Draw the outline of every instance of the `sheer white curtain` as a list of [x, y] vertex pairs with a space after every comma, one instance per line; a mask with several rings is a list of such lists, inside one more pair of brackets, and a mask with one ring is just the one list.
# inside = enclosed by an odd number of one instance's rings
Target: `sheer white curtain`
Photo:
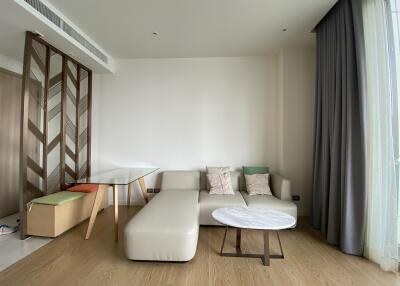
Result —
[[366, 62], [367, 90], [366, 112], [367, 128], [367, 177], [368, 205], [365, 256], [373, 261], [377, 262], [384, 270], [397, 271], [398, 265], [397, 210], [398, 192], [396, 181], [396, 177], [393, 126], [394, 110], [393, 98], [395, 91], [392, 79], [393, 71], [391, 64], [391, 51], [389, 47], [389, 39], [388, 12], [385, 0], [363, 0], [362, 5]]

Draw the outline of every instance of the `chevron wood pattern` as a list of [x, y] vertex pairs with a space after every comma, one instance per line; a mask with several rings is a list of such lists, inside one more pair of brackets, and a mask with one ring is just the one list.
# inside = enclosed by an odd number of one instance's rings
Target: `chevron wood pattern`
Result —
[[44, 177], [44, 175], [43, 168], [38, 165], [33, 159], [28, 156], [28, 163], [27, 163], [29, 168], [35, 172], [36, 174], [42, 178]]
[[44, 141], [44, 135], [33, 122], [29, 119], [28, 124], [28, 128], [35, 137], [43, 143]]
[[75, 142], [75, 130], [76, 126], [74, 124], [68, 116], [66, 116], [66, 133], [69, 137], [74, 144]]
[[50, 121], [61, 112], [61, 103], [58, 103], [57, 105], [53, 107], [49, 112], [48, 110], [48, 121]]
[[55, 191], [60, 189], [59, 181], [60, 165], [57, 165], [56, 168], [54, 168], [48, 176], [47, 179], [47, 193], [52, 193]]
[[76, 105], [76, 99], [73, 93], [69, 87], [67, 87], [67, 95], [69, 100], [71, 100], [71, 101], [75, 107]]
[[71, 178], [75, 178], [76, 176], [75, 172], [67, 165], [65, 166], [66, 172]]
[[73, 161], [75, 158], [75, 154], [67, 145], [66, 148], [66, 155], [68, 155]]
[[77, 81], [74, 75], [68, 65], [67, 66], [66, 71], [69, 78], [71, 80], [75, 87], [77, 87]]
[[29, 181], [27, 181], [27, 190], [33, 193], [34, 196], [42, 196], [43, 194], [42, 190], [41, 190], [34, 184]]
[[87, 142], [87, 138], [88, 134], [87, 133], [87, 129], [86, 129], [80, 134], [79, 139], [79, 151], [80, 151], [86, 146]]
[[49, 79], [49, 84], [50, 88], [51, 88], [57, 85], [61, 84], [62, 77], [62, 73], [61, 72], [57, 74], [56, 75]]
[[79, 170], [79, 178], [84, 178], [87, 172], [87, 163], [85, 162], [81, 167]]
[[41, 88], [40, 89], [41, 84], [39, 80], [34, 76], [32, 78], [32, 85], [31, 83], [30, 89], [29, 96], [31, 100], [30, 105], [39, 107], [44, 108], [44, 96], [43, 96]]
[[[27, 32], [25, 45], [22, 84], [23, 84], [22, 101], [23, 112], [21, 121], [22, 135], [20, 180], [22, 188], [20, 196], [21, 215], [21, 239], [26, 237], [26, 204], [33, 198], [65, 189], [65, 183], [90, 175], [90, 164], [91, 92], [92, 72], [86, 67], [31, 32]], [[83, 148], [86, 152], [80, 152]]]
[[45, 63], [40, 58], [36, 50], [34, 49], [32, 49], [32, 57], [35, 61], [40, 70], [43, 74], [45, 73], [46, 69]]

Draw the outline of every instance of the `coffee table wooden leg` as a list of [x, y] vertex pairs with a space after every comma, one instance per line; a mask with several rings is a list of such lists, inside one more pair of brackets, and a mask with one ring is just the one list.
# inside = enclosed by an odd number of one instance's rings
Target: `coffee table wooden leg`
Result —
[[89, 239], [96, 219], [99, 208], [100, 207], [104, 192], [105, 192], [108, 186], [104, 185], [99, 185], [98, 192], [97, 190], [96, 196], [94, 201], [90, 218], [89, 223], [86, 234], [85, 239]]
[[140, 188], [143, 194], [143, 196], [145, 200], [146, 203], [148, 203], [148, 201], [149, 201], [146, 187], [144, 179], [144, 177], [142, 177], [138, 180], [139, 182]]
[[269, 243], [269, 236], [270, 230], [263, 230], [264, 246], [264, 252], [261, 254], [243, 253], [241, 250], [241, 229], [237, 228], [236, 243], [236, 252], [230, 253], [224, 253], [223, 250], [227, 234], [228, 226], [226, 226], [223, 240], [220, 252], [220, 256], [233, 257], [238, 257], [257, 258], [261, 259], [265, 267], [266, 266], [270, 266], [270, 259], [284, 259], [283, 251], [280, 239], [278, 232], [277, 233], [281, 253], [280, 255], [276, 254], [270, 254]]
[[264, 257], [263, 262], [265, 266], [269, 266], [270, 264], [269, 244], [269, 232], [268, 230], [264, 230]]
[[113, 194], [114, 212], [114, 222], [115, 240], [117, 243], [118, 239], [118, 189], [116, 185], [114, 185], [113, 188]]
[[242, 254], [241, 247], [241, 229], [239, 228], [237, 228], [236, 243], [236, 251], [239, 255]]
[[284, 254], [280, 238], [279, 233], [277, 230], [276, 232], [279, 244], [281, 255], [279, 258], [284, 258]]
[[130, 207], [131, 197], [132, 188], [133, 188], [132, 184], [128, 184], [128, 188], [127, 201], [127, 205], [128, 209]]
[[225, 242], [228, 229], [228, 226], [225, 227], [225, 232], [221, 248], [220, 253], [221, 257], [223, 253], [223, 250]]

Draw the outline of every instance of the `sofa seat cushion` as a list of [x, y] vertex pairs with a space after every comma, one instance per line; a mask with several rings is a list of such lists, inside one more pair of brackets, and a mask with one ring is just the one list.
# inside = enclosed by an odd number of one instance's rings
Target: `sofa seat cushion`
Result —
[[240, 192], [235, 190], [233, 195], [227, 195], [211, 194], [206, 190], [202, 190], [199, 195], [200, 211], [200, 217], [199, 219], [200, 225], [222, 225], [213, 219], [211, 213], [216, 209], [224, 207], [237, 206], [247, 206]]
[[128, 222], [124, 230], [125, 248], [126, 255], [129, 259], [136, 260], [165, 261], [187, 261], [193, 258], [195, 254], [197, 246], [199, 227], [198, 220], [199, 218], [198, 191], [178, 190], [162, 191], [158, 194]]
[[251, 207], [260, 208], [269, 208], [275, 210], [281, 211], [290, 215], [297, 219], [297, 206], [293, 203], [294, 202], [281, 200], [272, 195], [250, 195], [245, 191], [241, 191], [242, 195], [247, 205], [247, 206]]

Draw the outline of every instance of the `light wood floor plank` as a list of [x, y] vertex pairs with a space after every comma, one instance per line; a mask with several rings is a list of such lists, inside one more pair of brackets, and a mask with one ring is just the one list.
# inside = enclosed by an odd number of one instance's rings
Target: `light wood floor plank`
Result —
[[[325, 243], [318, 233], [310, 227], [305, 219], [300, 219], [296, 229], [280, 232], [285, 259], [272, 259], [270, 268], [263, 266], [260, 259], [220, 257], [218, 253], [221, 245], [224, 229], [219, 227], [201, 227], [196, 256], [192, 261], [185, 263], [140, 262], [130, 261], [124, 257], [123, 246], [123, 239], [114, 244], [113, 207], [99, 213], [90, 240], [83, 240], [88, 222], [81, 224], [17, 263], [0, 273], [0, 285], [39, 285], [43, 286], [86, 285], [163, 285], [226, 285], [237, 286], [246, 285], [250, 286], [263, 285], [380, 285], [400, 285], [400, 279], [398, 274], [384, 272], [375, 264], [363, 258], [343, 254], [335, 248]], [[263, 240], [262, 233], [257, 231], [242, 231], [242, 248], [244, 252], [263, 253]], [[121, 227], [118, 234], [123, 238], [123, 224], [141, 208], [135, 207], [128, 208], [121, 206], [119, 210]], [[225, 251], [234, 251], [235, 243], [235, 231], [231, 229], [228, 233]], [[279, 247], [275, 233], [270, 234], [271, 253], [279, 253]]]

